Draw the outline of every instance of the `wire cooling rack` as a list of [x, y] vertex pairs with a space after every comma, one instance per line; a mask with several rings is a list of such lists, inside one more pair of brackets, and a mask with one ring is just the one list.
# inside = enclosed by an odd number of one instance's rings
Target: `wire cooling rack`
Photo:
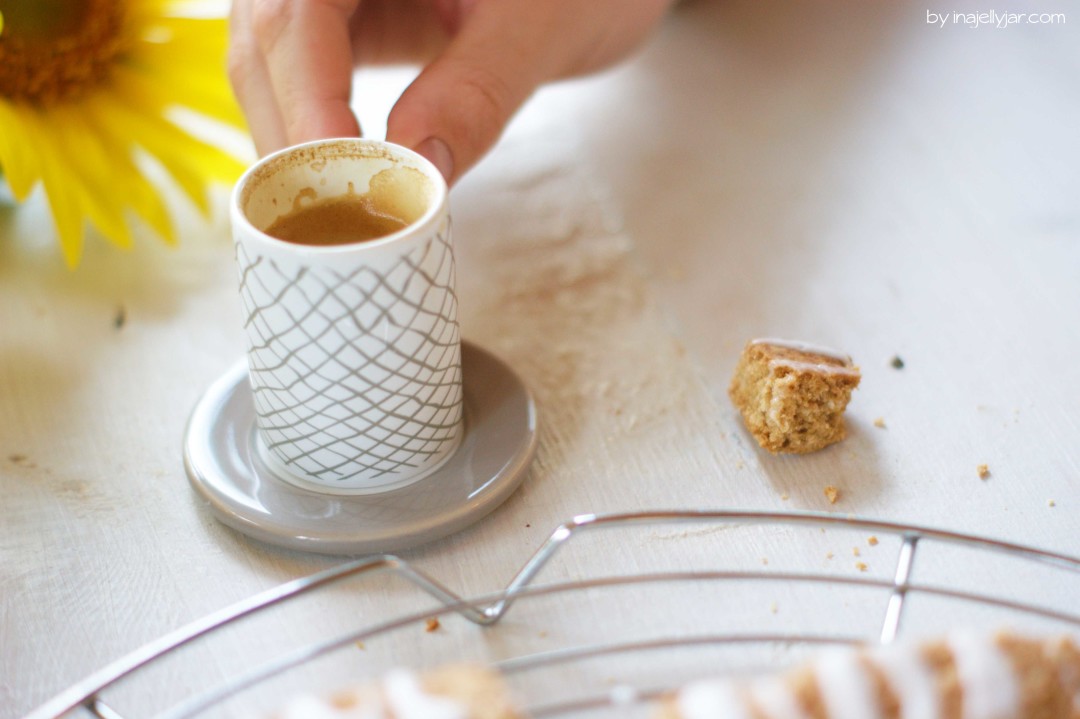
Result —
[[[148, 714], [119, 708], [112, 695], [156, 693], [161, 677], [145, 677], [183, 648], [213, 641], [236, 626], [304, 596], [330, 592], [345, 580], [358, 580], [365, 589], [390, 575], [407, 583], [411, 592], [434, 601], [433, 606], [416, 611], [391, 611], [363, 622], [361, 626], [288, 650], [209, 686], [193, 687], [182, 699], [150, 714], [170, 719], [211, 714], [236, 703], [279, 684], [281, 677], [300, 668], [382, 641], [392, 650], [394, 632], [423, 623], [456, 618], [476, 626], [464, 628], [464, 645], [502, 646], [496, 657], [484, 656], [528, 700], [523, 708], [533, 717], [646, 715], [648, 702], [693, 676], [776, 667], [819, 645], [893, 641], [910, 626], [928, 631], [966, 621], [1031, 626], [1041, 631], [1076, 632], [1080, 627], [1080, 604], [1069, 600], [1057, 607], [1048, 597], [1080, 597], [1080, 558], [1006, 542], [917, 526], [820, 513], [777, 513], [738, 511], [661, 511], [630, 514], [580, 515], [557, 527], [501, 591], [466, 598], [399, 558], [385, 554], [353, 561], [273, 588], [189, 624], [102, 668], [30, 714], [28, 719], [94, 715], [100, 719], [134, 719]], [[887, 571], [870, 574], [827, 562], [828, 570], [761, 564], [755, 567], [714, 566], [687, 568], [676, 560], [680, 546], [699, 536], [732, 528], [794, 531], [788, 539], [805, 548], [828, 531], [869, 538], [872, 546], [891, 541], [895, 551]], [[540, 584], [544, 571], [586, 535], [614, 530], [650, 532], [667, 540], [659, 566], [637, 565], [634, 571]], [[622, 592], [635, 613], [657, 608], [657, 616], [682, 622], [633, 621], [632, 628], [653, 630], [642, 634], [617, 625], [608, 637], [558, 637], [536, 649], [522, 637], [546, 637], [546, 632], [531, 632], [526, 605], [547, 604], [546, 617], [572, 616], [601, 606], [607, 594]], [[757, 607], [744, 591], [749, 586], [763, 587], [761, 597], [779, 597], [796, 611], [787, 625], [746, 619]], [[799, 606], [811, 601], [837, 607], [838, 621], [823, 625], [799, 616]], [[705, 600], [718, 609], [706, 615], [678, 611], [690, 594], [704, 589], [713, 592]], [[371, 656], [369, 672], [381, 674], [393, 651]], [[655, 534], [669, 525], [693, 525], [696, 532]], [[855, 616], [868, 613], [877, 617], [873, 627], [859, 626]], [[604, 608], [583, 624], [603, 624]], [[809, 600], [800, 592], [825, 591], [826, 597]], [[690, 655], [687, 661], [673, 659], [675, 652]], [[975, 582], [953, 582], [960, 573]], [[766, 605], [775, 616], [778, 602]], [[911, 605], [925, 601], [922, 612]]]

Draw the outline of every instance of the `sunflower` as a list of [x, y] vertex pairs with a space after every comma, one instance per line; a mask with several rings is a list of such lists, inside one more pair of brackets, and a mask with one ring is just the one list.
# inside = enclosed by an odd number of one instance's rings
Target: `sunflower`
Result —
[[243, 169], [239, 159], [185, 130], [178, 107], [239, 127], [244, 125], [224, 75], [227, 29], [224, 18], [186, 15], [190, 0], [0, 0], [0, 167], [16, 200], [23, 201], [39, 182], [43, 185], [65, 260], [71, 268], [80, 261], [87, 222], [118, 247], [128, 247], [133, 243], [128, 211], [140, 217], [168, 244], [176, 240], [166, 204], [145, 172], [144, 156], [155, 158], [204, 215], [210, 210], [206, 184], [211, 181], [232, 182]]

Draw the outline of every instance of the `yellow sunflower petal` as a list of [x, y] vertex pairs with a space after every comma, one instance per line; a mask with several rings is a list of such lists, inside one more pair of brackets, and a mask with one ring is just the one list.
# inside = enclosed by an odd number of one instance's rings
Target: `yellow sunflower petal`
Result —
[[246, 123], [235, 98], [224, 81], [204, 72], [192, 72], [189, 77], [183, 69], [167, 67], [164, 63], [161, 67], [153, 66], [142, 69], [126, 68], [132, 79], [124, 82], [135, 93], [135, 86], [141, 102], [147, 107], [166, 108], [176, 106], [187, 107], [206, 116], [244, 130]]
[[102, 97], [102, 101], [109, 105], [106, 111], [112, 117], [122, 118], [130, 130], [135, 141], [150, 151], [151, 146], [168, 150], [169, 155], [185, 160], [190, 166], [200, 169], [208, 179], [232, 182], [244, 171], [244, 165], [240, 160], [222, 149], [189, 134], [173, 123], [149, 111], [151, 107], [140, 107], [147, 98], [138, 94], [116, 93], [116, 96]]
[[129, 40], [169, 49], [182, 64], [204, 60], [208, 58], [224, 64], [229, 46], [229, 23], [224, 17], [200, 17], [169, 15], [159, 11], [148, 12], [144, 11], [138, 21], [129, 24]]
[[182, 42], [189, 46], [195, 46], [206, 48], [212, 47], [218, 49], [220, 57], [224, 58], [228, 42], [228, 21], [223, 17], [199, 17], [160, 14], [147, 22], [148, 26], [167, 28], [169, 32], [169, 39], [173, 42]]
[[0, 166], [15, 197], [20, 202], [25, 200], [40, 177], [37, 157], [32, 150], [34, 144], [29, 141], [31, 131], [30, 125], [41, 122], [40, 117], [34, 112], [0, 100]]
[[[133, 42], [128, 54], [125, 58], [125, 64], [140, 66], [148, 65], [184, 78], [201, 80], [204, 84], [211, 83], [223, 89], [228, 89], [226, 74], [227, 65], [223, 46], [202, 47], [176, 41], [161, 43], [148, 40], [138, 40]], [[182, 57], [182, 61], [178, 63], [178, 57]]]
[[143, 14], [156, 17], [176, 9], [172, 6], [183, 2], [183, 0], [143, 0], [138, 6], [138, 10]]
[[112, 173], [113, 159], [108, 155], [96, 134], [85, 121], [82, 114], [69, 107], [55, 109], [50, 115], [49, 132], [56, 140], [56, 147], [69, 171], [68, 184], [72, 195], [78, 198], [79, 204], [85, 210], [87, 217], [105, 237], [119, 247], [128, 248], [132, 245], [131, 231], [123, 216], [124, 198], [129, 192]]
[[227, 0], [143, 0], [155, 9], [156, 13], [160, 15], [179, 16], [192, 16], [191, 10], [195, 11], [194, 15], [200, 16], [215, 15], [222, 15], [227, 13], [229, 5]]
[[175, 243], [175, 234], [167, 208], [158, 191], [139, 169], [134, 161], [137, 133], [124, 116], [115, 112], [115, 103], [104, 94], [85, 102], [81, 109], [88, 125], [98, 137], [109, 160], [110, 176], [115, 184], [124, 191], [124, 204], [131, 207], [169, 244]]
[[[113, 244], [129, 246], [133, 237], [125, 214], [130, 207], [169, 243], [175, 240], [167, 206], [150, 179], [141, 172], [141, 151], [153, 155], [201, 210], [207, 211], [206, 182], [215, 179], [231, 182], [243, 171], [243, 164], [229, 153], [188, 133], [165, 117], [166, 111], [182, 106], [202, 115], [242, 127], [245, 123], [225, 77], [228, 27], [224, 18], [207, 16], [207, 0], [131, 0], [123, 32], [128, 38], [107, 82], [71, 97], [70, 103], [41, 110], [0, 100], [0, 166], [17, 199], [24, 200], [39, 180], [43, 183], [66, 263], [74, 267], [82, 257], [85, 220], [97, 227]], [[223, 1], [210, 10], [228, 10]]]
[[[226, 59], [228, 44], [228, 22], [222, 17], [169, 16], [160, 8], [155, 8], [143, 19], [141, 35], [132, 44], [124, 64], [118, 67], [152, 80], [140, 90], [155, 99], [159, 107], [182, 105], [240, 128], [245, 128], [245, 121], [226, 78]], [[148, 14], [144, 6], [143, 13]]]
[[138, 137], [140, 146], [161, 163], [174, 179], [183, 192], [187, 195], [203, 215], [208, 215], [210, 210], [209, 197], [207, 191], [207, 177], [202, 167], [192, 162], [190, 157], [174, 145], [157, 137], [143, 134]]
[[208, 181], [215, 180], [231, 183], [243, 172], [244, 166], [238, 159], [218, 148], [193, 137], [149, 108], [141, 108], [141, 104], [149, 102], [146, 97], [130, 90], [130, 85], [123, 83], [125, 91], [96, 97], [94, 103], [88, 103], [86, 109], [97, 128], [107, 128], [128, 138], [162, 163], [197, 207], [205, 214], [209, 209], [206, 187]]
[[186, 68], [178, 68], [167, 53], [161, 53], [160, 57], [150, 56], [139, 58], [144, 64], [140, 66], [122, 66], [115, 69], [112, 81], [116, 91], [132, 98], [137, 98], [143, 110], [159, 112], [165, 108], [179, 105], [242, 129], [247, 126], [234, 96], [225, 81], [223, 69], [194, 69], [189, 73]]
[[42, 125], [30, 123], [26, 126], [37, 153], [42, 180], [64, 257], [69, 268], [75, 268], [81, 258], [83, 247], [83, 213], [77, 196], [71, 189], [62, 157], [53, 144], [54, 140]]
[[204, 214], [209, 211], [207, 192], [208, 181], [214, 180], [225, 183], [232, 183], [243, 172], [243, 165], [232, 157], [198, 141], [162, 119], [160, 132], [151, 132], [141, 129], [139, 136], [139, 144], [168, 170], [181, 188]]

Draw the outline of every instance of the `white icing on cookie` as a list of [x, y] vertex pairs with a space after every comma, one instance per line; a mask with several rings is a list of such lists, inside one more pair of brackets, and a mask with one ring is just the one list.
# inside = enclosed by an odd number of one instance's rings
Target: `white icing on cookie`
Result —
[[822, 699], [830, 719], [879, 719], [881, 715], [879, 703], [872, 682], [855, 649], [833, 649], [824, 653], [814, 664], [813, 669]]
[[799, 341], [776, 338], [757, 338], [750, 341], [750, 345], [769, 345], [793, 350], [805, 353], [815, 354], [831, 358], [847, 364], [851, 363], [850, 357], [846, 354], [834, 349]]
[[769, 367], [782, 367], [809, 372], [816, 372], [824, 374], [837, 374], [853, 376], [858, 374], [849, 356], [832, 349], [811, 345], [806, 343], [773, 338], [753, 339], [750, 345], [765, 345], [785, 348], [801, 352], [820, 355], [843, 363], [838, 365], [830, 362], [819, 362], [803, 359], [794, 359], [786, 357], [772, 357], [769, 361]]
[[853, 375], [857, 373], [852, 366], [842, 365], [844, 366], [825, 363], [816, 363], [800, 361], [777, 357], [770, 360], [770, 366], [781, 366], [790, 368], [796, 370], [801, 370], [809, 372], [818, 372], [824, 374], [834, 374]]
[[938, 719], [941, 715], [941, 702], [933, 672], [923, 659], [919, 647], [906, 643], [885, 647], [877, 648], [867, 654], [868, 659], [882, 671], [890, 688], [901, 704], [900, 719]]
[[398, 669], [388, 674], [383, 681], [383, 687], [388, 705], [396, 719], [468, 719], [468, 708], [447, 697], [435, 696], [425, 693], [417, 676], [413, 672]]
[[1015, 716], [1019, 708], [1020, 694], [1013, 668], [1008, 658], [992, 637], [971, 633], [954, 633], [945, 640], [953, 655], [958, 679], [963, 693], [962, 719], [1005, 719]]
[[771, 719], [809, 719], [801, 709], [790, 686], [781, 678], [765, 678], [752, 683], [750, 687], [750, 694], [755, 704]]
[[677, 693], [676, 704], [680, 716], [685, 719], [754, 719], [739, 694], [738, 686], [731, 680], [704, 680], [688, 684]]

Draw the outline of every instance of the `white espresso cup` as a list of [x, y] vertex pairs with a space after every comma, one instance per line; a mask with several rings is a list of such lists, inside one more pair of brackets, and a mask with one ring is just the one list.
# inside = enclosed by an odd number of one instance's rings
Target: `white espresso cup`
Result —
[[[410, 484], [434, 472], [455, 453], [463, 433], [461, 355], [447, 187], [439, 171], [425, 158], [405, 148], [384, 142], [350, 138], [319, 141], [291, 147], [261, 159], [242, 176], [232, 196], [231, 214], [248, 351], [249, 377], [256, 412], [255, 455], [277, 476], [293, 484], [324, 493], [355, 494], [384, 491]], [[339, 245], [302, 244], [276, 239], [265, 232], [278, 218], [310, 202], [351, 194], [366, 195], [378, 208], [409, 223], [403, 229], [375, 239]]]

